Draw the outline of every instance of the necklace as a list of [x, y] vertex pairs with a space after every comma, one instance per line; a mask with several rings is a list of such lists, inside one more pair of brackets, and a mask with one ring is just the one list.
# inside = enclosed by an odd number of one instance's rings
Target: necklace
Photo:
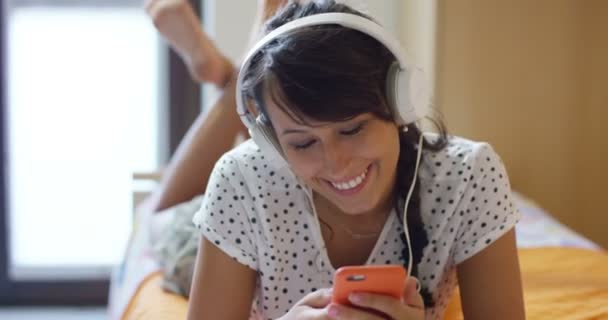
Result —
[[358, 232], [354, 231], [344, 223], [339, 222], [340, 219], [334, 211], [336, 208], [330, 205], [331, 206], [325, 206], [325, 211], [330, 213], [327, 217], [332, 216], [338, 219], [332, 219], [335, 221], [330, 225], [326, 220], [322, 219], [320, 215], [317, 215], [319, 221], [327, 227], [331, 233], [330, 234], [330, 240], [333, 239], [334, 232], [332, 226], [336, 226], [344, 231], [353, 239], [358, 240], [369, 239], [378, 236], [382, 231], [388, 217], [388, 216], [383, 220], [381, 225], [375, 227], [376, 231], [366, 232]]
[[[340, 223], [336, 223], [333, 225], [338, 227], [344, 231], [353, 239], [359, 240], [363, 239], [367, 239], [375, 237], [379, 235], [383, 229], [384, 223], [379, 227], [376, 227], [377, 231], [365, 232], [358, 232], [354, 231], [350, 228], [344, 224]], [[326, 225], [331, 232], [330, 239], [333, 239], [333, 234], [334, 234], [332, 226], [328, 223], [319, 217], [319, 221]]]
[[350, 229], [344, 225], [340, 224], [338, 226], [344, 231], [348, 233], [351, 238], [359, 240], [360, 239], [367, 239], [375, 237], [379, 235], [382, 230], [382, 228], [381, 227], [379, 231], [361, 233], [355, 232]]

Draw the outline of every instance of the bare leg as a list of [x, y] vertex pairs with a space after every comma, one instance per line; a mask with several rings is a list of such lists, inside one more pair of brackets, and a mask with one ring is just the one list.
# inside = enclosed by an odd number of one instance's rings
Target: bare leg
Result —
[[235, 112], [236, 104], [234, 97], [235, 81], [233, 76], [224, 90], [220, 98], [208, 113], [199, 115], [181, 142], [178, 148], [163, 173], [160, 185], [150, 197], [144, 201], [145, 210], [159, 211], [185, 201], [189, 200], [195, 196], [204, 192], [210, 174], [216, 161], [227, 151], [233, 147], [237, 134], [246, 130]]
[[[221, 96], [212, 108], [207, 114], [199, 116], [189, 130], [163, 173], [160, 186], [151, 196], [146, 199], [138, 209], [156, 212], [169, 207], [188, 200], [204, 192], [210, 174], [216, 161], [227, 151], [232, 147], [237, 135], [246, 131], [236, 112], [235, 88], [236, 72], [232, 72]], [[277, 8], [287, 0], [258, 0], [258, 12], [256, 26], [260, 26], [263, 20], [274, 13]], [[213, 134], [222, 131], [222, 135]], [[257, 37], [257, 32], [251, 36]]]

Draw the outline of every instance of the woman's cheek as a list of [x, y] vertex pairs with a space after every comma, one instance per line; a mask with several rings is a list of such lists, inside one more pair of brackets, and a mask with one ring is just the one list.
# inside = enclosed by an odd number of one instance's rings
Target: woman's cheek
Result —
[[286, 153], [286, 157], [291, 169], [295, 175], [304, 180], [308, 182], [317, 175], [320, 170], [320, 163], [315, 157], [310, 154], [305, 154], [305, 152], [294, 151]]

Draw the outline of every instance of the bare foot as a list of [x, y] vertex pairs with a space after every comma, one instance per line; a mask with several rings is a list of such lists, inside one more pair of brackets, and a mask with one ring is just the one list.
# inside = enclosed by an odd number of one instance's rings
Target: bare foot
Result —
[[288, 2], [287, 0], [258, 0], [258, 12], [262, 14], [261, 15], [262, 21], [265, 21], [274, 14], [277, 10]]
[[222, 54], [205, 33], [197, 16], [187, 0], [147, 0], [144, 8], [151, 18], [156, 28], [185, 62], [193, 79], [198, 82], [210, 82], [219, 87], [223, 87], [229, 79], [232, 72], [233, 66], [229, 59]]
[[263, 26], [266, 21], [276, 13], [276, 11], [288, 2], [288, 0], [257, 0], [257, 12], [256, 16], [250, 37], [250, 47], [259, 39], [263, 37]]

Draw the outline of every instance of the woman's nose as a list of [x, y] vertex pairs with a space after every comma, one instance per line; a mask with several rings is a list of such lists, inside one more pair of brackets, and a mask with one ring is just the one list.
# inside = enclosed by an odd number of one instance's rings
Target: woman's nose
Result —
[[325, 145], [324, 151], [325, 165], [330, 173], [339, 175], [343, 170], [347, 168], [349, 159], [349, 151], [343, 146], [339, 143], [333, 143]]

